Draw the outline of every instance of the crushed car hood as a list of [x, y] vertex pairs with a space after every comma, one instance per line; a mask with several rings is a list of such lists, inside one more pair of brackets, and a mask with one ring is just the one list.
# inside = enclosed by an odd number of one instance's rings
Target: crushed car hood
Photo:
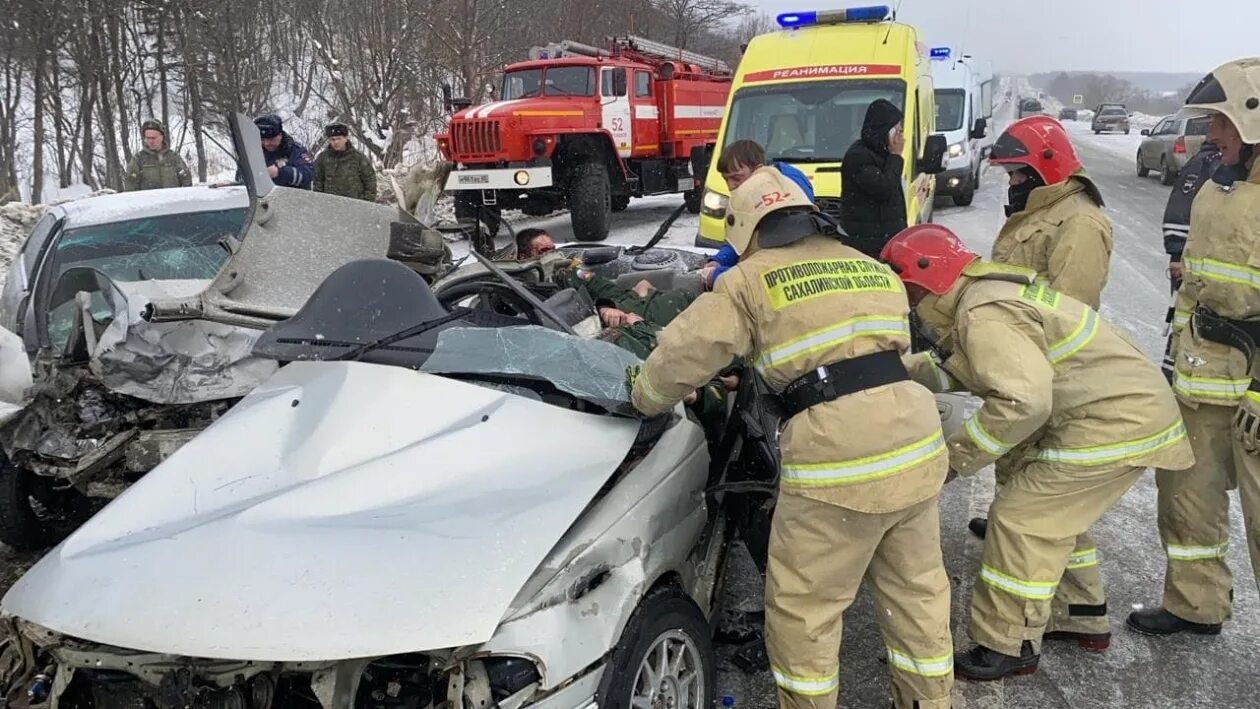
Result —
[[623, 460], [637, 433], [638, 421], [579, 413], [502, 391], [402, 368], [350, 362], [297, 363], [287, 366], [102, 511], [32, 568], [3, 598], [4, 611], [61, 633], [113, 646], [197, 657], [268, 661], [332, 660], [452, 647], [488, 641], [518, 591]]

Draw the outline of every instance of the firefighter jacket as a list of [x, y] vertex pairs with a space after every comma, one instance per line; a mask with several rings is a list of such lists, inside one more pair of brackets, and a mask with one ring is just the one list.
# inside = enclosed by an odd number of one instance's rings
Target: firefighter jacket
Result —
[[[1156, 466], [1177, 471], [1194, 463], [1177, 403], [1156, 365], [1138, 348], [1084, 304], [1049, 288], [1026, 269], [1009, 269], [979, 262], [971, 264], [951, 290], [941, 296], [928, 296], [915, 309], [919, 316], [942, 337], [942, 344], [950, 353], [942, 367], [964, 387], [984, 399], [983, 405], [948, 442], [951, 467], [961, 475], [971, 475], [1026, 442], [1031, 445], [1025, 457], [1059, 465], [1083, 468]], [[921, 381], [932, 387], [935, 378], [928, 376]], [[917, 376], [931, 368], [917, 368]]]
[[[1260, 159], [1253, 164], [1246, 180], [1239, 180], [1227, 187], [1211, 181], [1204, 185], [1195, 199], [1191, 215], [1191, 236], [1183, 254], [1184, 281], [1177, 298], [1175, 325], [1183, 325], [1196, 308], [1206, 308], [1221, 317], [1245, 321], [1260, 321]], [[1246, 395], [1253, 374], [1247, 357], [1241, 349], [1203, 338], [1196, 327], [1180, 327], [1175, 356], [1174, 389], [1178, 397], [1186, 403], [1234, 406]]]
[[[632, 398], [635, 407], [649, 416], [666, 412], [691, 391], [706, 384], [714, 374], [740, 356], [753, 364], [776, 394], [789, 383], [823, 365], [885, 351], [904, 352], [909, 348], [908, 304], [902, 283], [886, 266], [827, 236], [815, 235], [783, 247], [768, 249], [749, 248], [740, 262], [660, 333], [658, 346], [648, 358], [634, 384]], [[931, 393], [910, 379], [844, 396], [799, 412], [784, 424], [780, 440], [782, 459], [780, 491], [871, 514], [902, 510], [938, 494], [947, 469], [941, 422]]]
[[1177, 180], [1170, 192], [1164, 213], [1162, 226], [1165, 251], [1173, 262], [1181, 260], [1190, 227], [1191, 206], [1201, 187], [1208, 181], [1219, 165], [1220, 151], [1210, 143], [1205, 143], [1203, 148], [1189, 160], [1177, 176]]
[[188, 186], [192, 184], [191, 174], [185, 162], [177, 152], [166, 148], [156, 151], [145, 148], [135, 153], [128, 164], [124, 178], [124, 191], [131, 191]]
[[1113, 241], [1110, 223], [1101, 211], [1101, 201], [1096, 188], [1083, 171], [1079, 171], [1066, 181], [1033, 189], [1025, 209], [1009, 217], [996, 238], [992, 252], [992, 261], [1034, 269], [1039, 276], [1048, 280], [1050, 287], [1097, 309], [1107, 277]]
[[315, 192], [329, 193], [369, 201], [375, 201], [377, 194], [376, 174], [371, 159], [348, 142], [344, 150], [336, 151], [330, 147], [323, 150], [315, 159], [313, 188]]

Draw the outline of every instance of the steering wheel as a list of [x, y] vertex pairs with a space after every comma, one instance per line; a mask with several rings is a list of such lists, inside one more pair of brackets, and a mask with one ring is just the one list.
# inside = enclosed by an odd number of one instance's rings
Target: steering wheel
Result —
[[476, 302], [472, 309], [493, 312], [497, 314], [524, 318], [534, 325], [545, 326], [545, 322], [535, 306], [507, 285], [496, 280], [473, 280], [446, 288], [438, 296], [439, 303], [449, 310], [456, 306], [460, 301], [475, 296]]

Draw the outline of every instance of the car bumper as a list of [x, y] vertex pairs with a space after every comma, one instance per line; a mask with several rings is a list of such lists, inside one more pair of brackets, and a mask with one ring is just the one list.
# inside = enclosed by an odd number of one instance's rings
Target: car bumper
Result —
[[444, 189], [448, 191], [526, 189], [549, 187], [553, 185], [552, 170], [549, 166], [537, 167], [490, 169], [469, 169], [452, 171], [447, 180]]
[[972, 181], [972, 176], [969, 167], [949, 169], [936, 175], [936, 197], [950, 196], [962, 193]]
[[597, 709], [596, 695], [601, 681], [606, 670], [606, 666], [600, 666], [538, 701], [527, 705], [527, 709]]

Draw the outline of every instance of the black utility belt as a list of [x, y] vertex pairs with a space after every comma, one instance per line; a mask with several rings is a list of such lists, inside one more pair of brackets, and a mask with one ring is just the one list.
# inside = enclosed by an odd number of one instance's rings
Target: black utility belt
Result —
[[1206, 308], [1198, 307], [1193, 314], [1192, 321], [1195, 332], [1204, 339], [1231, 347], [1244, 353], [1250, 360], [1260, 339], [1260, 321], [1247, 321], [1231, 319], [1219, 315]]
[[831, 401], [858, 392], [911, 379], [897, 351], [882, 351], [821, 366], [789, 383], [779, 396], [784, 421], [813, 406]]

